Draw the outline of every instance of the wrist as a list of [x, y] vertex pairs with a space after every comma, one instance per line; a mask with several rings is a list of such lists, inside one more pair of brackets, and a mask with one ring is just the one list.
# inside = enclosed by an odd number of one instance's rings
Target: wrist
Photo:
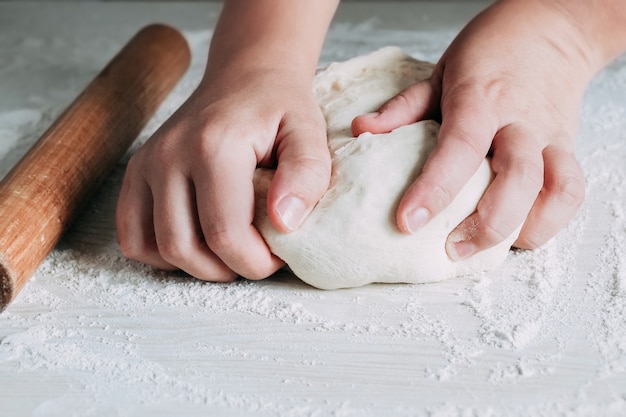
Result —
[[313, 78], [328, 27], [339, 0], [226, 0], [211, 43], [207, 72], [213, 72], [225, 65], [232, 67], [243, 65], [247, 67], [260, 69], [291, 68], [296, 72], [307, 73]]
[[581, 56], [588, 65], [592, 76], [611, 61], [626, 50], [626, 8], [623, 0], [593, 0], [583, 1], [561, 0], [507, 0], [519, 4], [524, 7], [536, 6], [538, 10], [543, 9], [549, 14], [554, 14], [557, 18], [546, 23], [550, 30], [560, 30], [564, 35], [562, 43], [558, 45], [566, 53]]

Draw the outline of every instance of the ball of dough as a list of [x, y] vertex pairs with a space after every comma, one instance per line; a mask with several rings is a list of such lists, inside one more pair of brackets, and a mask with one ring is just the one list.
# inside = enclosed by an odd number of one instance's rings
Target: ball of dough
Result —
[[445, 250], [445, 241], [451, 230], [476, 209], [476, 205], [493, 177], [488, 160], [484, 160], [478, 170], [450, 205], [417, 233], [410, 235], [399, 232], [395, 215], [398, 203], [407, 187], [416, 179], [436, 141], [439, 125], [433, 121], [424, 121], [401, 127], [387, 134], [364, 134], [356, 138], [351, 136], [350, 125], [354, 116], [373, 111], [402, 89], [430, 75], [433, 65], [412, 59], [397, 48], [386, 48], [368, 55], [332, 65], [317, 74], [314, 89], [328, 124], [328, 138], [333, 170], [329, 188], [299, 229], [290, 233], [279, 233], [268, 220], [266, 197], [273, 170], [258, 169], [255, 176], [256, 211], [254, 223], [274, 253], [286, 262], [295, 275], [309, 284], [322, 289], [354, 287], [372, 283], [419, 283], [432, 282], [491, 269], [503, 262], [517, 233], [497, 246], [459, 262], [450, 261]]

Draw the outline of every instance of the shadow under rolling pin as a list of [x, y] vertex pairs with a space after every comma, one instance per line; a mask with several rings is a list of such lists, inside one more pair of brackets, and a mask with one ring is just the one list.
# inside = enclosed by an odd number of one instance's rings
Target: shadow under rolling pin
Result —
[[73, 218], [108, 175], [114, 165], [128, 149], [160, 105], [189, 67], [191, 53], [184, 37], [180, 32], [166, 25], [154, 24], [141, 29], [108, 64], [50, 127], [0, 183], [0, 312], [12, 301], [54, 247]]

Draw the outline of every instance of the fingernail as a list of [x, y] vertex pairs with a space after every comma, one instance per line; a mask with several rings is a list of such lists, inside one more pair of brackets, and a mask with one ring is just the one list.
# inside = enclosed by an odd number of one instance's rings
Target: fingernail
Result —
[[453, 261], [460, 261], [469, 257], [476, 252], [476, 246], [468, 241], [458, 241], [449, 246], [449, 255]]
[[373, 118], [378, 117], [380, 114], [380, 112], [372, 112], [362, 115], [366, 117]]
[[300, 225], [304, 219], [306, 211], [306, 207], [303, 201], [299, 198], [292, 195], [288, 195], [279, 202], [277, 206], [277, 210], [283, 224], [291, 231], [296, 230]]
[[406, 222], [406, 226], [410, 234], [417, 232], [419, 230], [429, 221], [430, 215], [429, 211], [427, 209], [420, 207], [410, 212], [407, 216]]

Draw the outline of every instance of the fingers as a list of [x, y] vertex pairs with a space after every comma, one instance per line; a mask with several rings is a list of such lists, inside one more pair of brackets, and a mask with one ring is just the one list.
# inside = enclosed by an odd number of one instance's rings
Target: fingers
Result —
[[[281, 232], [289, 232], [297, 229], [328, 188], [331, 172], [331, 161], [326, 139], [326, 134], [323, 122], [300, 130], [300, 135], [293, 135], [287, 140], [282, 141], [278, 156], [278, 163], [276, 171], [268, 191], [268, 214], [273, 225]], [[289, 133], [289, 125], [284, 128]], [[299, 124], [300, 128], [305, 127]]]
[[556, 147], [548, 147], [543, 152], [544, 166], [544, 184], [523, 226], [520, 235], [513, 246], [525, 249], [534, 249], [544, 244], [572, 219], [584, 200], [585, 194], [585, 186], [583, 173], [573, 154], [569, 152]]
[[120, 194], [116, 214], [118, 239], [123, 254], [128, 257], [164, 270], [180, 269], [197, 278], [214, 281], [229, 281], [237, 276], [214, 254], [209, 249], [203, 239], [198, 220], [194, 211], [195, 203], [193, 189], [183, 174], [169, 170], [169, 175], [160, 175], [153, 179], [153, 187], [139, 174], [143, 155], [138, 155], [130, 161]]
[[400, 230], [406, 233], [415, 233], [449, 204], [481, 164], [490, 147], [491, 140], [497, 132], [498, 122], [496, 118], [476, 106], [474, 102], [464, 99], [462, 95], [457, 95], [455, 99], [442, 108], [443, 120], [440, 128], [438, 142], [428, 159], [419, 177], [406, 191], [398, 206], [397, 214], [397, 223]]
[[358, 136], [364, 132], [368, 132], [376, 134], [389, 132], [398, 127], [416, 122], [416, 121], [435, 117], [439, 105], [438, 100], [438, 94], [434, 89], [433, 85], [430, 80], [426, 80], [409, 87], [399, 93], [380, 107], [377, 112], [359, 116], [354, 119], [351, 126], [353, 135]]
[[209, 249], [231, 270], [249, 279], [261, 279], [270, 275], [282, 266], [283, 262], [271, 253], [264, 240], [252, 224], [254, 213], [254, 192], [252, 178], [256, 163], [255, 155], [249, 146], [228, 146], [223, 150], [209, 149], [202, 159], [208, 160], [211, 155], [211, 166], [195, 165], [192, 174], [196, 188], [197, 209], [202, 232]]
[[272, 136], [271, 129], [260, 130], [243, 127], [226, 133], [213, 129], [182, 144], [180, 138], [187, 136], [175, 131], [153, 137], [130, 161], [118, 207], [118, 225], [120, 246], [126, 256], [163, 269], [179, 268], [198, 278], [213, 281], [229, 281], [239, 275], [251, 279], [263, 279], [283, 266], [284, 262], [273, 254], [253, 224], [255, 200], [252, 177], [258, 161], [270, 164], [274, 147], [278, 168], [268, 195], [270, 219], [279, 230], [288, 231], [296, 229], [327, 189], [330, 176], [330, 157], [326, 142], [325, 124], [316, 104], [311, 106], [319, 114], [317, 119], [307, 110], [302, 120], [291, 118], [284, 120], [269, 149], [262, 145], [263, 139]]
[[158, 202], [154, 206], [154, 229], [156, 242], [159, 254], [167, 264], [175, 265], [182, 270], [197, 278], [213, 281], [231, 281], [237, 276], [207, 245], [203, 236], [195, 209], [196, 201], [194, 189], [188, 178], [178, 172], [174, 172], [160, 180], [158, 186], [153, 186], [154, 201]]
[[[445, 247], [451, 259], [460, 260], [500, 243], [523, 224], [520, 235], [514, 245], [521, 248], [536, 248], [543, 244], [558, 232], [575, 214], [584, 199], [584, 180], [580, 167], [571, 153], [549, 144], [564, 143], [557, 138], [548, 138], [541, 143], [529, 132], [510, 124], [502, 128], [495, 109], [492, 113], [476, 104], [477, 92], [458, 90], [447, 94], [441, 102], [442, 123], [437, 144], [418, 179], [408, 188], [398, 207], [397, 216], [398, 227], [405, 233], [415, 233], [450, 203], [474, 173], [491, 147], [494, 153], [492, 164], [496, 177], [480, 201], [477, 210], [452, 231]], [[383, 105], [377, 112], [357, 117], [352, 121], [352, 132], [356, 136], [364, 132], [383, 133], [424, 118], [432, 117], [437, 106], [438, 93], [429, 82], [422, 82], [406, 89]]]
[[479, 202], [475, 213], [469, 216], [450, 233], [446, 245], [447, 254], [454, 260], [464, 259], [478, 252], [491, 247], [503, 241], [517, 229], [525, 220], [542, 186], [544, 169], [541, 146], [528, 131], [510, 125], [500, 130], [493, 141], [493, 149], [492, 168], [495, 174], [495, 178], [488, 188]]
[[118, 243], [123, 254], [127, 257], [165, 270], [176, 269], [174, 265], [167, 262], [160, 256], [156, 241], [153, 224], [153, 198], [149, 187], [142, 176], [128, 174], [134, 170], [134, 163], [132, 159], [127, 169], [127, 174], [124, 179], [118, 200], [116, 211], [116, 228]]
[[217, 158], [210, 167], [201, 161], [210, 160], [197, 153], [198, 159], [191, 174], [176, 170], [173, 155], [168, 156], [165, 145], [155, 152], [156, 145], [151, 144], [142, 149], [130, 161], [120, 195], [117, 211], [117, 227], [120, 246], [125, 256], [151, 265], [161, 269], [180, 269], [197, 278], [212, 281], [231, 281], [239, 275], [252, 279], [263, 279], [283, 266], [283, 262], [271, 254], [267, 246], [255, 228], [251, 226], [254, 202], [249, 161], [242, 157], [243, 153], [236, 150], [230, 155], [223, 155], [225, 159]]

